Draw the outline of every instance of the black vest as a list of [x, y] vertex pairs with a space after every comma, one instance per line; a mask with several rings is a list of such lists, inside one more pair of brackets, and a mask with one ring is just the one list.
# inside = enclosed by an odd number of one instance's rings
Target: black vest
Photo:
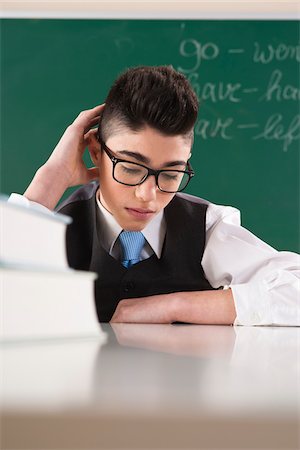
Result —
[[67, 227], [67, 252], [69, 264], [72, 268], [96, 272], [98, 276], [95, 285], [95, 291], [96, 307], [99, 321], [106, 322], [110, 320], [119, 301], [126, 298], [133, 298], [173, 292], [209, 290], [213, 289], [205, 277], [201, 264], [205, 243], [207, 202], [196, 197], [185, 194], [176, 194], [164, 211], [167, 227], [166, 235], [160, 260], [155, 255], [127, 269], [120, 262], [109, 255], [99, 243], [97, 229], [97, 207], [95, 195], [99, 184], [91, 183], [78, 189], [59, 207], [58, 211], [73, 218], [73, 222]]

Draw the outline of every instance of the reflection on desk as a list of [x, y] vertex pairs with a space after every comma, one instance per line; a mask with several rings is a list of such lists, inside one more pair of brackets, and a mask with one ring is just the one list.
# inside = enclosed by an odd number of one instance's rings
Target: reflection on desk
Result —
[[144, 448], [235, 448], [296, 449], [299, 445], [299, 328], [283, 327], [242, 327], [179, 325], [105, 324], [101, 325], [108, 336], [107, 342], [101, 345], [96, 338], [37, 341], [1, 345], [2, 375], [2, 449], [25, 448], [37, 449]]

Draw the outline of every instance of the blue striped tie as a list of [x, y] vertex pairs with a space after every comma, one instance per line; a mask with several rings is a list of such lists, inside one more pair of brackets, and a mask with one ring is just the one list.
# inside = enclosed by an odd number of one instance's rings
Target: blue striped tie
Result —
[[124, 267], [128, 268], [140, 261], [140, 255], [143, 247], [145, 243], [145, 237], [141, 232], [137, 231], [123, 231], [119, 234], [119, 239], [121, 244], [122, 252], [122, 263]]

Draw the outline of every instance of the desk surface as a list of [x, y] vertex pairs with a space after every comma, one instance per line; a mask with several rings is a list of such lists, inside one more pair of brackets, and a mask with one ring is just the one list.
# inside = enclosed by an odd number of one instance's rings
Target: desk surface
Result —
[[19, 342], [2, 344], [0, 350], [2, 367], [1, 376], [1, 415], [2, 435], [0, 449], [68, 449], [115, 448], [150, 449], [158, 448], [181, 449], [195, 448], [274, 449], [299, 449], [299, 379], [300, 329], [288, 327], [239, 327], [176, 325], [104, 324], [103, 328], [107, 334], [107, 342], [101, 345], [96, 337], [57, 340]]

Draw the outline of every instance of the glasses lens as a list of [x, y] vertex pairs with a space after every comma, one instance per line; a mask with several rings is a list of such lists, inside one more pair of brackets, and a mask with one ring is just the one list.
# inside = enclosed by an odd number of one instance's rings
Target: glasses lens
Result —
[[175, 192], [183, 190], [187, 185], [190, 179], [188, 173], [181, 172], [175, 171], [164, 171], [159, 174], [158, 181], [159, 188], [163, 191], [173, 193], [171, 192]]
[[147, 169], [137, 164], [128, 162], [118, 162], [115, 166], [114, 177], [118, 182], [130, 185], [136, 185], [140, 183], [145, 177], [148, 173]]

